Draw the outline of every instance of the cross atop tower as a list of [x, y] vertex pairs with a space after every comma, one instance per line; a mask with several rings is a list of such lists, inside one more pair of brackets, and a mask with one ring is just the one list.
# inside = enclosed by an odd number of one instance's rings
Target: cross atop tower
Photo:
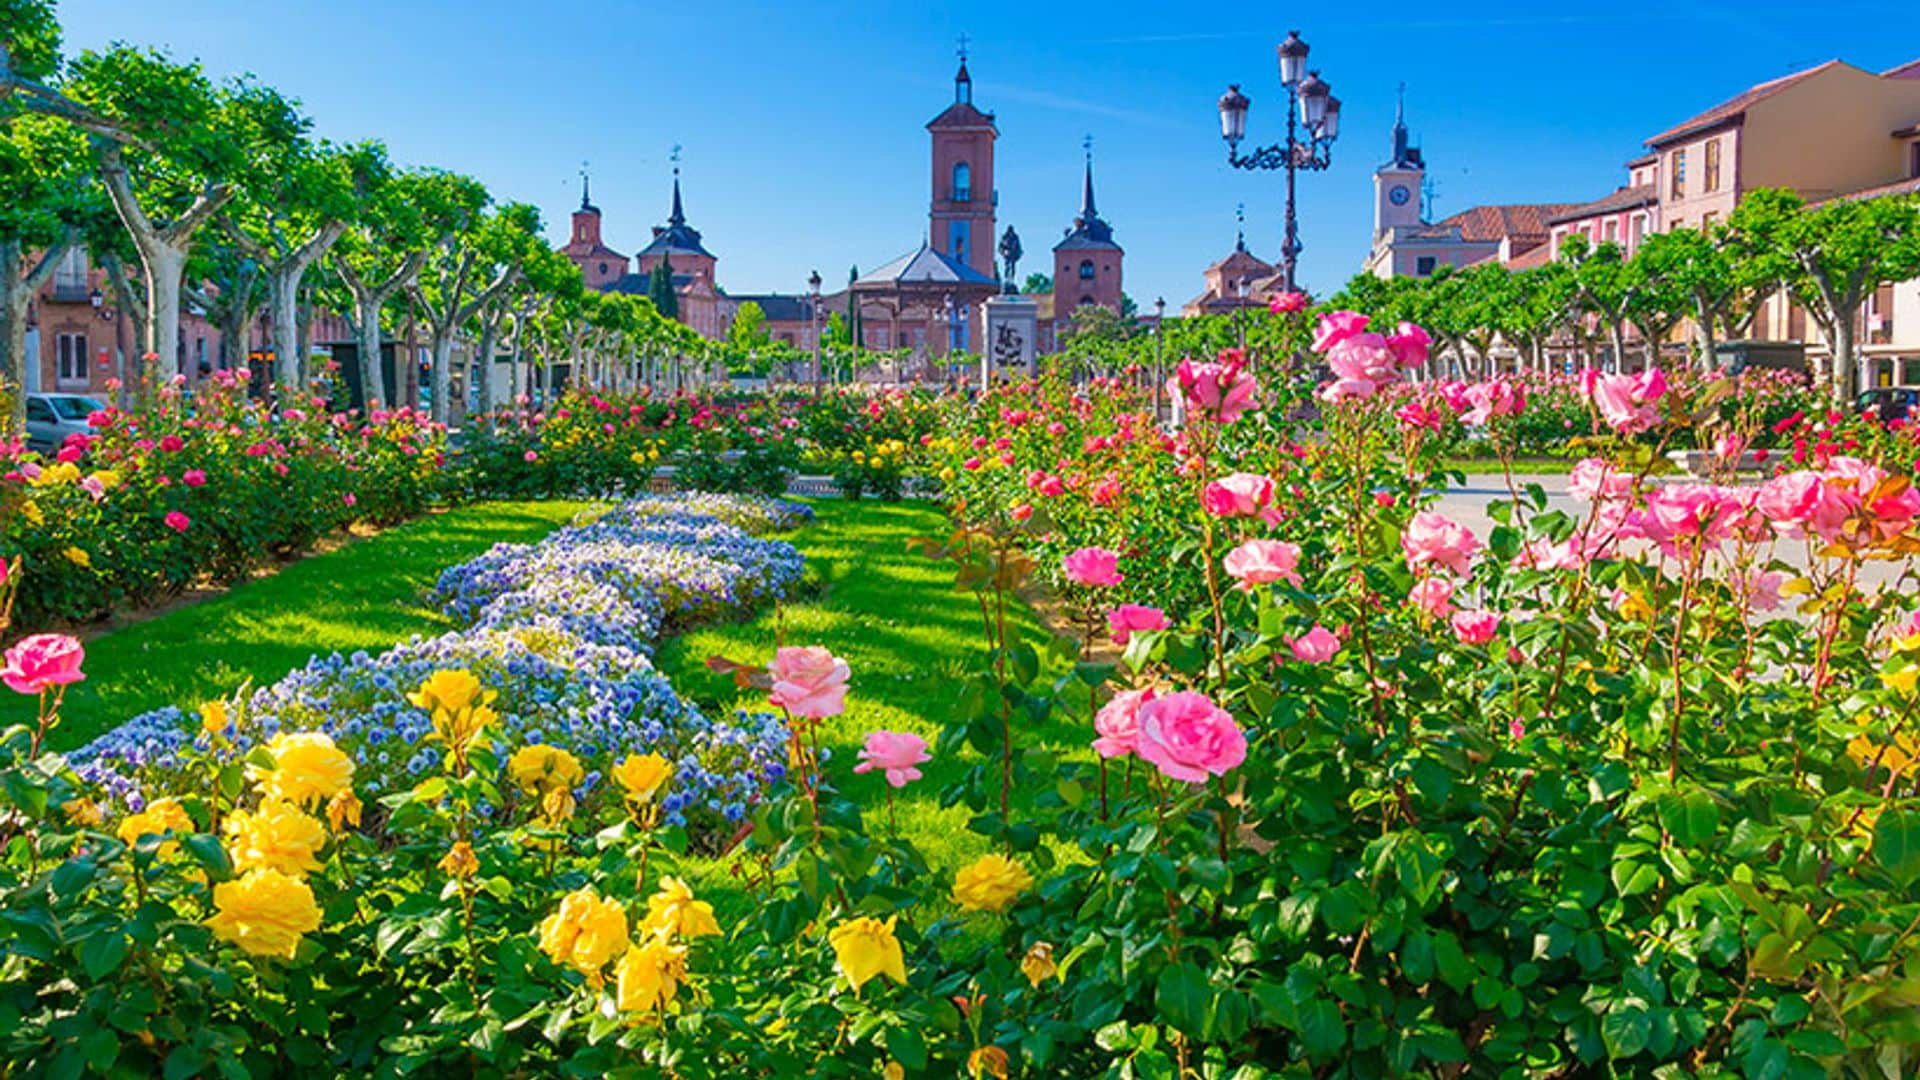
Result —
[[1236, 242], [1236, 250], [1244, 252], [1246, 250], [1244, 238], [1244, 231], [1245, 211], [1244, 202], [1237, 203], [1236, 210], [1237, 231]]
[[962, 32], [957, 39], [957, 56], [963, 66], [968, 59], [969, 37], [966, 33]]
[[579, 175], [582, 182], [581, 210], [593, 210], [590, 200], [588, 162], [583, 160], [581, 164]]

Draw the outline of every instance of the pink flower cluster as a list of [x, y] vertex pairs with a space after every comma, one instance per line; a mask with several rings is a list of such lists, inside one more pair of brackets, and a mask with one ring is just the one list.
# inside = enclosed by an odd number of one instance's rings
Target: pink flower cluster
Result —
[[1208, 514], [1224, 518], [1259, 518], [1270, 525], [1278, 523], [1280, 515], [1274, 507], [1275, 485], [1272, 479], [1264, 475], [1236, 472], [1206, 485], [1202, 493], [1202, 506]]
[[1425, 363], [1432, 339], [1424, 329], [1407, 321], [1399, 324], [1394, 333], [1385, 335], [1367, 330], [1369, 317], [1350, 311], [1335, 311], [1322, 316], [1313, 341], [1313, 348], [1324, 355], [1334, 378], [1319, 392], [1322, 400], [1337, 401], [1367, 399], [1400, 380], [1403, 370]]
[[1655, 405], [1667, 390], [1667, 381], [1664, 374], [1656, 368], [1635, 374], [1604, 375], [1594, 369], [1584, 369], [1580, 376], [1582, 392], [1590, 400], [1604, 422], [1616, 432], [1627, 435], [1642, 433], [1657, 425], [1663, 417]]
[[1415, 515], [1402, 535], [1401, 542], [1410, 568], [1417, 571], [1424, 567], [1433, 566], [1441, 567], [1463, 577], [1469, 574], [1472, 560], [1482, 546], [1471, 531], [1435, 511], [1421, 511]]
[[1216, 361], [1195, 363], [1190, 357], [1182, 360], [1168, 386], [1169, 393], [1182, 395], [1191, 414], [1213, 419], [1223, 424], [1233, 423], [1253, 406], [1258, 387], [1255, 378], [1244, 370], [1245, 359], [1242, 350], [1223, 350]]
[[1108, 759], [1134, 754], [1154, 765], [1169, 778], [1184, 782], [1202, 782], [1210, 776], [1220, 776], [1243, 763], [1247, 752], [1247, 739], [1228, 713], [1203, 694], [1186, 690], [1162, 695], [1150, 688], [1120, 692], [1104, 706], [1095, 717], [1095, 752]]
[[1125, 577], [1118, 570], [1118, 554], [1108, 549], [1097, 547], [1084, 547], [1070, 553], [1062, 560], [1067, 580], [1075, 584], [1090, 587], [1099, 587], [1119, 585]]

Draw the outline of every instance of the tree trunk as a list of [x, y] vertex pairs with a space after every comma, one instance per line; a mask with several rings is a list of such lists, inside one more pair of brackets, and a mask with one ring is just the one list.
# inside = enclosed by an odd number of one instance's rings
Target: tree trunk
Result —
[[1870, 370], [1859, 364], [1855, 355], [1854, 312], [1833, 311], [1829, 328], [1829, 337], [1832, 347], [1832, 392], [1835, 403], [1843, 406], [1857, 393], [1867, 388], [1864, 380], [1870, 376]]
[[4, 415], [0, 415], [0, 436], [24, 438], [28, 364], [39, 362], [39, 357], [26, 356], [26, 332], [27, 310], [35, 294], [52, 277], [58, 264], [77, 241], [77, 234], [69, 230], [43, 253], [38, 262], [28, 267], [23, 243], [17, 238], [0, 239], [0, 403], [5, 405]]
[[270, 314], [273, 328], [276, 359], [275, 381], [282, 394], [302, 388], [307, 357], [302, 354], [302, 329], [299, 308], [300, 287], [305, 273], [345, 233], [345, 223], [334, 222], [319, 230], [313, 237], [275, 264], [264, 258], [266, 251], [257, 252], [255, 257], [269, 267]]

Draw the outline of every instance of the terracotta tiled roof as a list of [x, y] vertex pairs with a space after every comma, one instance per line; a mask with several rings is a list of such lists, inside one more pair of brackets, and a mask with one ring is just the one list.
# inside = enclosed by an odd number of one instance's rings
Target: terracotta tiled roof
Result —
[[1628, 168], [1655, 163], [1658, 158], [1657, 154], [1649, 152], [1631, 159], [1625, 163]]
[[1254, 268], [1269, 272], [1274, 269], [1273, 265], [1252, 255], [1243, 248], [1237, 248], [1231, 254], [1207, 267], [1211, 270]]
[[1544, 237], [1550, 231], [1547, 226], [1548, 218], [1572, 208], [1575, 204], [1554, 203], [1550, 204], [1513, 204], [1477, 206], [1453, 215], [1435, 224], [1440, 227], [1457, 226], [1463, 240], [1473, 242], [1495, 242], [1510, 236], [1525, 236]]
[[1658, 191], [1656, 185], [1648, 184], [1632, 187], [1622, 187], [1611, 194], [1589, 203], [1578, 205], [1548, 218], [1547, 225], [1558, 224], [1650, 205], [1658, 202]]
[[968, 102], [957, 102], [951, 105], [926, 125], [929, 130], [946, 129], [995, 128], [995, 120], [993, 114], [982, 112]]
[[1742, 115], [1748, 107], [1810, 77], [1843, 63], [1836, 59], [1811, 68], [1756, 85], [1742, 93], [1678, 125], [1647, 139], [1646, 144], [1654, 148], [1682, 137], [1732, 120]]
[[1895, 196], [1920, 194], [1920, 177], [1913, 177], [1889, 183], [1845, 193], [1821, 202], [1867, 200]]
[[1504, 265], [1510, 271], [1533, 269], [1545, 266], [1552, 262], [1554, 257], [1553, 244], [1543, 243], [1534, 246], [1510, 259]]
[[1880, 73], [1883, 78], [1920, 78], [1920, 59], [1916, 59], [1904, 64]]

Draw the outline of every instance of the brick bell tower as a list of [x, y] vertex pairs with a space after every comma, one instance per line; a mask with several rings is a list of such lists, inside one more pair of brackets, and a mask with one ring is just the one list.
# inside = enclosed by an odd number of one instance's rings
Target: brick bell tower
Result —
[[931, 138], [931, 190], [929, 242], [934, 249], [990, 278], [995, 278], [995, 231], [994, 144], [998, 134], [993, 115], [979, 111], [972, 103], [972, 86], [963, 42], [955, 85], [955, 101], [927, 125]]

